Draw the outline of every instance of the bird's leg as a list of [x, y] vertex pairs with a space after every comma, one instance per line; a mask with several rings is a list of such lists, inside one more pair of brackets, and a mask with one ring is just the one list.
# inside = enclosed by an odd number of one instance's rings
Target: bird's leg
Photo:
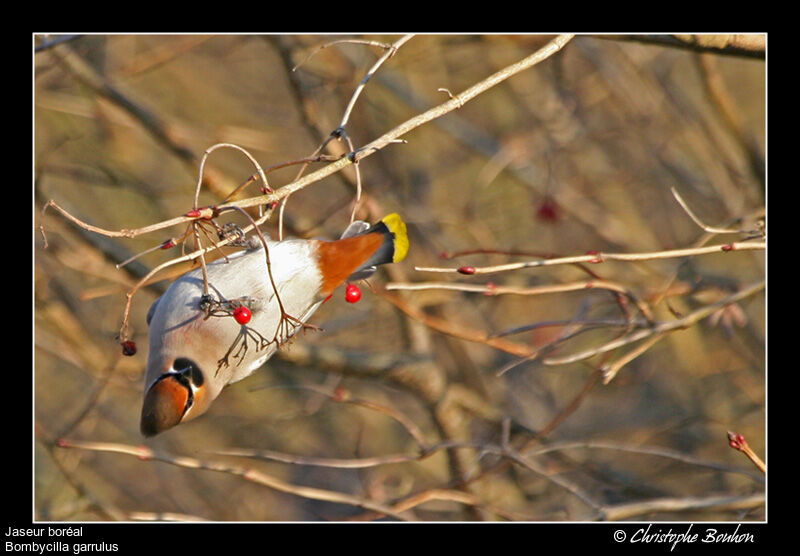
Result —
[[286, 343], [294, 334], [299, 327], [305, 330], [321, 331], [322, 329], [317, 326], [300, 320], [283, 311], [273, 340], [279, 347]]
[[293, 335], [296, 327], [302, 327], [303, 329], [320, 330], [317, 326], [304, 322], [299, 319], [288, 314], [285, 310], [272, 274], [271, 264], [268, 247], [261, 234], [256, 227], [260, 238], [261, 236], [265, 254], [268, 274], [281, 314], [279, 321], [273, 340], [279, 346], [283, 344]]
[[241, 325], [241, 329], [225, 354], [222, 358], [218, 360], [218, 366], [215, 375], [219, 372], [222, 367], [229, 367], [229, 358], [238, 359], [237, 366], [243, 361], [249, 348], [249, 341], [254, 341], [256, 351], [260, 351], [270, 345], [273, 341], [268, 340], [256, 330], [245, 325]]

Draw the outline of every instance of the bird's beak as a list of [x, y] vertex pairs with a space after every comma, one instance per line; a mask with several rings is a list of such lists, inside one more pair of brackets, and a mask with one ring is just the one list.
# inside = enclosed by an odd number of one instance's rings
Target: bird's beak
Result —
[[142, 411], [140, 426], [141, 433], [147, 437], [156, 435], [180, 423], [185, 413], [192, 404], [193, 398], [191, 387], [186, 380], [180, 380], [180, 375], [173, 373], [168, 373], [163, 375], [154, 383], [150, 387], [145, 396]]

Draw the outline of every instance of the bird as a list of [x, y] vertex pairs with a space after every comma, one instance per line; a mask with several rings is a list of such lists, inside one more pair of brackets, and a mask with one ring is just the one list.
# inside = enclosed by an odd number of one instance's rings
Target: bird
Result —
[[249, 376], [275, 354], [279, 347], [301, 329], [317, 327], [306, 322], [339, 285], [372, 276], [379, 265], [401, 262], [410, 248], [406, 225], [398, 214], [392, 213], [373, 225], [363, 221], [353, 221], [338, 240], [292, 238], [278, 241], [266, 238], [251, 238], [245, 249], [207, 264], [205, 274], [198, 268], [179, 277], [151, 306], [147, 314], [149, 345], [140, 426], [142, 436], [151, 437], [203, 415], [226, 386]]

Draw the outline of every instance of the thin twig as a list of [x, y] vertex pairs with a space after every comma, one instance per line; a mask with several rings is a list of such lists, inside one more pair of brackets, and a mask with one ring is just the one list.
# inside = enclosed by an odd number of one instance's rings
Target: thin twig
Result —
[[337, 458], [306, 456], [289, 454], [267, 449], [233, 448], [210, 450], [212, 454], [270, 460], [290, 464], [346, 469], [360, 469], [376, 467], [384, 465], [414, 461], [421, 461], [445, 449], [462, 448], [476, 448], [475, 442], [445, 441], [429, 447], [416, 453], [406, 453], [388, 454], [377, 456], [353, 458]]
[[291, 70], [293, 72], [310, 60], [315, 54], [324, 49], [339, 44], [355, 44], [371, 46], [376, 46], [384, 49], [388, 49], [392, 48], [392, 45], [378, 41], [367, 40], [363, 39], [339, 39], [318, 45], [300, 62], [295, 65]]
[[[481, 267], [469, 267], [468, 274], [490, 274], [535, 267], [580, 263], [599, 263], [607, 260], [626, 261], [643, 261], [694, 256], [716, 253], [751, 250], [766, 250], [766, 242], [734, 242], [702, 247], [693, 247], [645, 253], [616, 253], [594, 252], [584, 255], [510, 263], [500, 265]], [[452, 273], [465, 273], [463, 267], [454, 268], [438, 267], [418, 267], [414, 269], [421, 272]]]
[[708, 233], [719, 234], [744, 233], [752, 233], [752, 231], [747, 231], [713, 227], [705, 224], [696, 216], [674, 187], [672, 187], [671, 192], [677, 201], [691, 219], [701, 228]]
[[[414, 35], [405, 35], [393, 44], [389, 45], [372, 41], [364, 41], [347, 39], [327, 43], [311, 53], [308, 58], [322, 48], [344, 42], [382, 46], [387, 51], [373, 65], [362, 79], [350, 99], [338, 126], [317, 148], [311, 156], [315, 157], [335, 138], [344, 138], [348, 146], [350, 153], [354, 151], [353, 144], [346, 132], [345, 128], [357, 100], [367, 83], [384, 62], [393, 56], [401, 46], [411, 39]], [[357, 161], [353, 161], [356, 178], [356, 196], [351, 213], [350, 222], [354, 221], [355, 216], [362, 193], [361, 173]], [[287, 195], [281, 202], [278, 215], [278, 240], [283, 239], [283, 218], [288, 197]], [[303, 164], [294, 180], [297, 180], [304, 172], [307, 164]]]
[[729, 431], [727, 434], [729, 442], [729, 444], [732, 448], [745, 454], [750, 460], [762, 473], [766, 473], [766, 465], [762, 459], [755, 453], [749, 445], [743, 435], [734, 433]]
[[481, 293], [488, 296], [501, 295], [538, 295], [595, 289], [612, 291], [623, 294], [634, 302], [647, 320], [652, 322], [653, 318], [652, 312], [649, 307], [635, 296], [625, 287], [612, 281], [602, 280], [587, 280], [582, 281], [524, 288], [520, 287], [500, 286], [490, 283], [484, 285], [474, 284], [438, 282], [390, 283], [385, 286], [387, 290], [408, 290], [412, 291], [434, 289]]
[[683, 48], [696, 51], [728, 55], [750, 57], [764, 59], [766, 54], [766, 34], [667, 34], [662, 35], [646, 34], [616, 35], [592, 35], [596, 38], [640, 42], [672, 47]]
[[601, 371], [603, 376], [603, 385], [609, 384], [621, 369], [623, 367], [647, 351], [660, 340], [665, 337], [666, 333], [658, 333], [649, 338], [612, 363], [607, 364], [601, 367]]
[[411, 34], [407, 34], [402, 37], [393, 44], [386, 48], [386, 52], [377, 60], [362, 79], [351, 98], [346, 108], [339, 125], [339, 129], [343, 129], [347, 123], [357, 100], [367, 83], [384, 62], [393, 56], [400, 47], [411, 39], [415, 35]]

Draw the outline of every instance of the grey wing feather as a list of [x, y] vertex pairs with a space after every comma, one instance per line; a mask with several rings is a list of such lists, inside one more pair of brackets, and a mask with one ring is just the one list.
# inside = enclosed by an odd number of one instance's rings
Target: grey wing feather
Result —
[[158, 304], [162, 297], [158, 297], [153, 303], [149, 309], [146, 317], [146, 321], [148, 325], [149, 326], [154, 315]]
[[355, 272], [348, 277], [348, 281], [352, 281], [361, 280], [371, 277], [377, 270], [377, 266], [372, 265], [360, 269]]
[[341, 239], [343, 239], [361, 234], [362, 233], [370, 228], [370, 224], [364, 221], [355, 221], [349, 225], [341, 235]]

